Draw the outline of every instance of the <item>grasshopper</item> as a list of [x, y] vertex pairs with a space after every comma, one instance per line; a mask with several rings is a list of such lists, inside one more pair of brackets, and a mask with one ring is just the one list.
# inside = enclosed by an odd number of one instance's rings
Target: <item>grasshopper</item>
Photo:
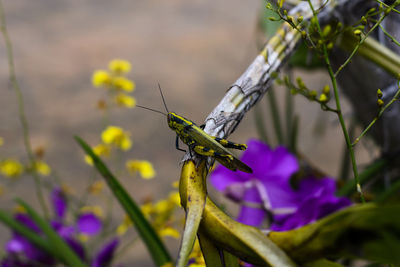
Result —
[[159, 89], [167, 114], [163, 112], [153, 109], [138, 105], [135, 106], [166, 115], [168, 124], [171, 129], [176, 132], [176, 140], [175, 145], [177, 150], [187, 152], [179, 147], [179, 139], [188, 146], [190, 153], [194, 152], [200, 155], [215, 158], [220, 163], [231, 170], [235, 171], [238, 170], [249, 173], [252, 173], [252, 169], [233, 155], [228, 149], [234, 149], [243, 150], [247, 149], [247, 144], [239, 144], [217, 137], [210, 136], [203, 130], [205, 126], [197, 126], [194, 122], [179, 115], [173, 112], [169, 112], [160, 86], [159, 84]]

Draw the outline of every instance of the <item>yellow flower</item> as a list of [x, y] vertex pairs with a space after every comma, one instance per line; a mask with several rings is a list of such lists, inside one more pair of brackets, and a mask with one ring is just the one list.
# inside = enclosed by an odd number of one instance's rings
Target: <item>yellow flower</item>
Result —
[[101, 193], [102, 189], [103, 191], [104, 186], [104, 182], [100, 180], [98, 181], [96, 181], [93, 183], [88, 187], [88, 191], [90, 194], [94, 194], [95, 195]]
[[118, 226], [116, 231], [119, 236], [120, 236], [124, 235], [127, 231], [133, 224], [130, 218], [126, 213], [125, 215], [122, 223]]
[[189, 258], [195, 261], [191, 264], [187, 266], [191, 267], [204, 267], [206, 266], [205, 263], [201, 250], [198, 240], [196, 239], [194, 246], [190, 255]]
[[132, 92], [135, 88], [135, 86], [136, 86], [134, 82], [124, 77], [116, 77], [112, 79], [112, 84], [115, 88], [115, 89], [124, 91], [128, 92]]
[[179, 193], [180, 192], [171, 192], [169, 196], [169, 201], [170, 201], [176, 205], [176, 206], [180, 207], [181, 206], [180, 202], [181, 204], [181, 199]]
[[169, 236], [177, 239], [181, 236], [180, 235], [179, 231], [169, 226], [166, 226], [158, 231], [159, 235], [162, 237]]
[[15, 160], [11, 159], [7, 159], [1, 162], [0, 163], [0, 171], [3, 175], [7, 177], [14, 178], [22, 174], [22, 173], [24, 169], [23, 165], [19, 162]]
[[123, 150], [128, 150], [131, 148], [132, 144], [131, 139], [130, 141], [129, 133], [124, 131], [122, 128], [114, 126], [108, 126], [102, 133], [102, 139], [105, 144], [112, 144], [118, 147]]
[[1, 136], [0, 138], [0, 146], [2, 146], [4, 142], [4, 140]]
[[82, 206], [84, 207], [80, 208], [80, 212], [83, 213], [92, 213], [98, 217], [103, 217], [104, 211], [103, 213], [103, 209], [99, 206]]
[[131, 65], [128, 61], [120, 59], [115, 59], [109, 62], [109, 69], [116, 74], [127, 73], [131, 70]]
[[141, 210], [145, 217], [148, 218], [150, 217], [151, 213], [153, 213], [154, 209], [153, 204], [151, 202], [147, 202], [149, 203], [144, 204], [141, 206]]
[[155, 175], [155, 171], [152, 165], [149, 161], [141, 160], [130, 160], [126, 162], [126, 166], [128, 170], [132, 173], [139, 172], [143, 179], [150, 179], [154, 177]]
[[[92, 148], [94, 154], [100, 157], [100, 156], [104, 156], [108, 157], [110, 155], [111, 151], [111, 149], [109, 145], [101, 144], [98, 145]], [[92, 158], [89, 155], [85, 155], [85, 162], [90, 165], [94, 165], [93, 164]]]
[[89, 235], [81, 233], [79, 234], [77, 235], [79, 236], [77, 236], [80, 241], [84, 243], [86, 243], [89, 239]]
[[94, 87], [108, 86], [111, 84], [112, 80], [111, 76], [107, 71], [103, 70], [97, 70], [93, 73], [92, 78], [92, 83]]
[[17, 204], [18, 205], [14, 206], [13, 211], [15, 213], [25, 213], [27, 212], [25, 208], [26, 207], [21, 206], [23, 205]]
[[123, 93], [119, 93], [115, 98], [116, 103], [120, 106], [129, 108], [133, 108], [136, 104], [136, 102], [135, 98], [132, 97]]
[[34, 167], [35, 171], [44, 176], [50, 175], [51, 169], [48, 164], [42, 161], [37, 161], [34, 163]]

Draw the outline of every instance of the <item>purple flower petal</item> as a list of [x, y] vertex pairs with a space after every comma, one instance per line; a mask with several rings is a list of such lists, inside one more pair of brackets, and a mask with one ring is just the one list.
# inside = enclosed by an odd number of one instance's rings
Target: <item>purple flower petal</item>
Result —
[[69, 237], [68, 237], [64, 239], [65, 241], [79, 257], [84, 261], [86, 260], [85, 251], [83, 245], [74, 239]]
[[65, 196], [61, 188], [59, 187], [55, 188], [54, 188], [51, 194], [51, 202], [53, 206], [53, 210], [55, 214], [59, 219], [63, 219], [64, 218], [67, 207], [66, 197]]
[[107, 243], [105, 244], [96, 255], [92, 262], [91, 267], [103, 267], [108, 266], [112, 259], [114, 255], [114, 253], [119, 243], [119, 239], [114, 239]]
[[27, 214], [21, 213], [16, 213], [14, 217], [17, 221], [21, 223], [33, 231], [37, 233], [41, 232], [39, 228], [34, 222]]
[[[260, 226], [262, 223], [266, 215], [265, 211], [263, 209], [251, 207], [244, 205], [241, 208], [240, 213], [237, 220], [242, 223], [253, 226]], [[256, 188], [252, 188], [248, 190], [247, 191], [243, 200], [249, 204], [253, 203], [257, 204], [261, 202], [260, 197], [258, 192]]]
[[77, 223], [78, 231], [81, 233], [89, 235], [94, 235], [98, 233], [101, 229], [102, 227], [102, 223], [100, 219], [92, 213], [84, 213], [79, 216]]

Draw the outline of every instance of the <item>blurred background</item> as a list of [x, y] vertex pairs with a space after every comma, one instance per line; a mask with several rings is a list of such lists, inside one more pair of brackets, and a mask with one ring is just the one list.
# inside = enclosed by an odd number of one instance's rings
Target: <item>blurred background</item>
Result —
[[[116, 1], [96, 0], [79, 1], [53, 0], [4, 0], [8, 29], [13, 45], [17, 75], [24, 97], [33, 148], [44, 147], [45, 159], [60, 180], [69, 185], [76, 194], [83, 192], [93, 171], [83, 160], [84, 155], [74, 140], [73, 135], [79, 135], [93, 145], [100, 143], [100, 134], [103, 129], [101, 112], [97, 108], [97, 101], [104, 96], [104, 89], [91, 87], [91, 75], [95, 69], [106, 69], [109, 61], [115, 58], [126, 59], [132, 63], [132, 71], [127, 77], [135, 81], [136, 89], [133, 94], [138, 104], [163, 110], [162, 102], [157, 89], [157, 83], [161, 84], [169, 109], [201, 124], [210, 111], [217, 105], [227, 89], [241, 74], [257, 55], [257, 23], [264, 3], [258, 0], [248, 1], [199, 1], [143, 1], [121, 0]], [[178, 179], [180, 171], [179, 163], [183, 153], [175, 149], [175, 135], [167, 126], [166, 118], [146, 110], [122, 108], [111, 113], [111, 123], [130, 131], [134, 147], [126, 154], [126, 158], [146, 159], [152, 162], [157, 173], [156, 179], [144, 181], [138, 177], [121, 177], [121, 181], [138, 202], [150, 197], [156, 200], [165, 197], [172, 188], [172, 183]], [[298, 150], [328, 175], [337, 176], [344, 143], [339, 125], [334, 114], [321, 112], [318, 105], [297, 95], [295, 109], [300, 116]], [[0, 45], [0, 134], [4, 139], [4, 144], [0, 149], [0, 157], [13, 157], [26, 161], [23, 144], [21, 127], [17, 114], [17, 101], [8, 79], [8, 68], [3, 38]], [[0, 208], [12, 210], [16, 194], [36, 205], [32, 176], [27, 176], [10, 185], [0, 200]], [[230, 139], [239, 143], [257, 137], [254, 116], [250, 111]], [[128, 266], [134, 262], [137, 266], [152, 266], [152, 261], [142, 245], [138, 245], [119, 260]], [[323, 71], [311, 72], [295, 71], [294, 78], [301, 75], [310, 88], [319, 90], [330, 81]], [[370, 160], [373, 153], [367, 141], [357, 148], [358, 162], [361, 166]], [[267, 128], [273, 129], [266, 100], [259, 103], [264, 111]], [[286, 88], [278, 87], [276, 92], [282, 104]], [[115, 202], [114, 217], [122, 219], [122, 210]], [[177, 253], [179, 241], [169, 246], [173, 255]], [[343, 111], [348, 119], [351, 113], [346, 104]], [[2, 244], [9, 236], [3, 233], [0, 239]], [[211, 190], [214, 198], [222, 198]], [[6, 229], [2, 227], [0, 232], [5, 233]]]

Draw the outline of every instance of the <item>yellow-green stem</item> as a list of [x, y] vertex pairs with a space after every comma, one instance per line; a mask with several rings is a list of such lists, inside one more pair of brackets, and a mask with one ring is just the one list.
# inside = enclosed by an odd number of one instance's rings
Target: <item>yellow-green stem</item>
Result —
[[[365, 204], [365, 200], [364, 198], [359, 180], [357, 166], [354, 151], [344, 120], [342, 113], [341, 108], [340, 100], [337, 85], [336, 76], [333, 70], [329, 58], [325, 42], [322, 45], [323, 54], [328, 70], [329, 75], [331, 79], [333, 90], [334, 88], [334, 93], [336, 105], [337, 115], [344, 135], [347, 148], [348, 148], [352, 164], [354, 177], [361, 201]], [[315, 18], [318, 17], [312, 5], [311, 0], [308, 0], [308, 2]], [[320, 36], [322, 36], [322, 31], [319, 23], [316, 18], [316, 25]]]
[[[18, 107], [19, 118], [22, 126], [23, 136], [25, 149], [29, 160], [30, 166], [35, 166], [35, 161], [30, 142], [29, 129], [28, 122], [25, 115], [24, 107], [23, 96], [16, 77], [15, 70], [13, 54], [12, 46], [10, 38], [7, 31], [5, 15], [3, 4], [1, 0], [0, 1], [0, 28], [5, 42], [8, 60], [9, 70], [9, 78], [12, 85], [15, 91], [17, 99]], [[48, 211], [45, 200], [43, 195], [41, 183], [40, 178], [35, 170], [30, 173], [32, 173], [35, 183], [37, 197], [46, 218], [48, 218]]]

